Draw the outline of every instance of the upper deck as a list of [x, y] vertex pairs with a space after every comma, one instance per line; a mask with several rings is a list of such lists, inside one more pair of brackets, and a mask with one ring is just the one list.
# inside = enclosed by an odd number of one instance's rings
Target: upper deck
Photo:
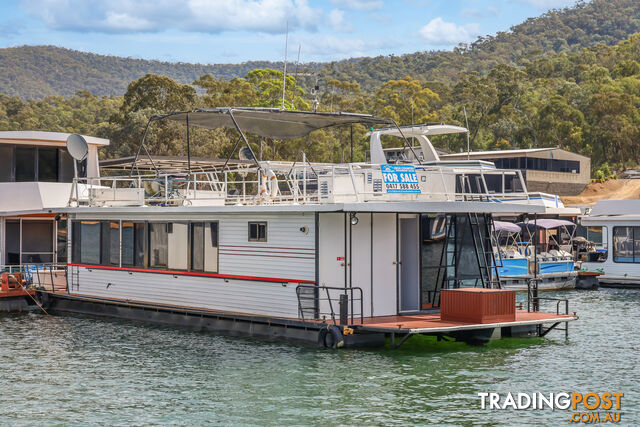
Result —
[[[150, 121], [169, 120], [207, 129], [226, 128], [236, 130], [239, 136], [238, 142], [226, 161], [212, 162], [205, 167], [189, 156], [179, 169], [175, 162], [164, 163], [148, 154], [143, 140], [137, 155], [130, 160], [129, 175], [81, 178], [74, 181], [69, 206], [103, 207], [146, 206], [275, 206], [328, 205], [350, 203], [429, 202], [457, 202], [468, 201], [525, 205], [543, 205], [554, 197], [531, 196], [527, 191], [523, 177], [518, 170], [496, 169], [490, 162], [440, 162], [437, 158], [403, 164], [388, 165], [384, 162], [332, 164], [308, 162], [304, 156], [304, 144], [302, 161], [291, 162], [273, 161], [257, 161], [245, 132], [274, 139], [304, 138], [314, 130], [335, 126], [359, 123], [369, 126], [392, 125], [396, 130], [391, 132], [389, 127], [384, 128], [386, 133], [398, 135], [408, 144], [402, 130], [391, 120], [372, 116], [346, 113], [318, 113], [246, 108], [219, 108], [210, 110], [197, 110], [152, 117]], [[230, 160], [242, 140], [245, 146], [241, 152], [241, 161]], [[379, 132], [372, 132], [372, 153], [376, 152], [379, 142]], [[187, 131], [187, 154], [191, 143]]]

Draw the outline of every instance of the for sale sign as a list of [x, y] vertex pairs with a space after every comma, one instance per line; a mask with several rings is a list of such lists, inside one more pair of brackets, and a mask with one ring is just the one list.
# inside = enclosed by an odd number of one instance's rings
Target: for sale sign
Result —
[[381, 169], [387, 193], [421, 193], [417, 176], [414, 165], [381, 165]]

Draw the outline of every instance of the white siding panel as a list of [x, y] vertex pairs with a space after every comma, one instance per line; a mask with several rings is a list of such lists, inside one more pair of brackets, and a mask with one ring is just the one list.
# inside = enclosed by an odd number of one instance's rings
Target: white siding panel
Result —
[[[260, 277], [293, 279], [298, 280], [315, 280], [315, 216], [311, 214], [283, 214], [279, 215], [243, 215], [220, 217], [219, 257], [219, 270], [220, 274], [255, 276]], [[248, 242], [248, 225], [249, 221], [267, 221], [267, 242]], [[306, 232], [300, 230], [304, 227]]]
[[298, 307], [296, 293], [296, 284], [287, 284], [238, 280], [227, 280], [220, 278], [189, 276], [176, 276], [169, 274], [119, 271], [94, 268], [79, 268], [79, 287], [70, 293], [83, 295], [196, 308], [214, 309], [242, 313], [283, 317], [298, 317]]

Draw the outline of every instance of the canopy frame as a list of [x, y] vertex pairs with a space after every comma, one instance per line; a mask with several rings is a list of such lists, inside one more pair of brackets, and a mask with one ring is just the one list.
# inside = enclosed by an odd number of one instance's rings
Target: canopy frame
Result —
[[[313, 131], [329, 127], [353, 123], [390, 125], [398, 129], [406, 146], [413, 151], [402, 131], [395, 120], [366, 114], [346, 113], [341, 112], [335, 113], [279, 110], [281, 109], [255, 107], [221, 107], [212, 109], [198, 109], [187, 111], [178, 111], [166, 114], [156, 115], [149, 118], [142, 139], [135, 156], [129, 175], [133, 175], [135, 164], [143, 149], [149, 159], [153, 163], [151, 156], [145, 144], [150, 124], [155, 121], [168, 120], [184, 122], [187, 128], [187, 163], [189, 176], [191, 172], [191, 140], [189, 127], [194, 126], [212, 129], [224, 127], [236, 130], [240, 136], [228, 158], [226, 165], [242, 140], [251, 153], [258, 170], [262, 168], [238, 120], [238, 115], [248, 122], [256, 135], [277, 139], [288, 139], [307, 136]], [[277, 123], [291, 124], [289, 127], [283, 126], [280, 133], [270, 135], [268, 128], [260, 132], [255, 132], [261, 123]], [[159, 175], [159, 169], [154, 165], [155, 173]], [[262, 113], [266, 116], [259, 117]]]

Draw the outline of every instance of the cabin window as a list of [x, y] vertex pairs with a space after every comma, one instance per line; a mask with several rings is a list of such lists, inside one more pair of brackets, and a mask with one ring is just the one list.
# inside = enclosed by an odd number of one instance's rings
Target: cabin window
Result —
[[149, 223], [149, 263], [150, 267], [167, 267], [168, 263], [168, 223]]
[[45, 182], [58, 182], [58, 148], [48, 148], [38, 147], [38, 173], [37, 180]]
[[248, 222], [248, 240], [255, 242], [267, 242], [267, 222]]
[[15, 265], [20, 264], [20, 220], [7, 220], [5, 224], [5, 261], [7, 265]]
[[119, 221], [110, 221], [109, 224], [108, 238], [109, 240], [109, 264], [119, 266], [120, 264], [120, 225]]
[[167, 252], [167, 266], [169, 269], [184, 270], [188, 269], [188, 223], [169, 223], [168, 228], [167, 241], [168, 245]]
[[640, 227], [613, 227], [613, 260], [617, 263], [640, 263]]
[[54, 249], [53, 248], [53, 233], [54, 221], [42, 221], [22, 220], [22, 256], [21, 263], [49, 263], [53, 262]]
[[85, 220], [80, 222], [80, 231], [79, 235], [80, 239], [77, 243], [81, 245], [82, 250], [79, 250], [80, 263], [85, 264], [100, 264], [101, 240], [101, 225], [99, 221], [89, 221]]
[[191, 223], [191, 269], [194, 271], [202, 271], [218, 273], [218, 222], [199, 222], [197, 223]]
[[36, 181], [36, 147], [16, 147], [15, 150], [16, 163], [15, 172], [15, 181], [20, 182], [32, 182]]
[[6, 146], [2, 145], [4, 146], [0, 146], [0, 182], [9, 182], [13, 180], [13, 146]]

